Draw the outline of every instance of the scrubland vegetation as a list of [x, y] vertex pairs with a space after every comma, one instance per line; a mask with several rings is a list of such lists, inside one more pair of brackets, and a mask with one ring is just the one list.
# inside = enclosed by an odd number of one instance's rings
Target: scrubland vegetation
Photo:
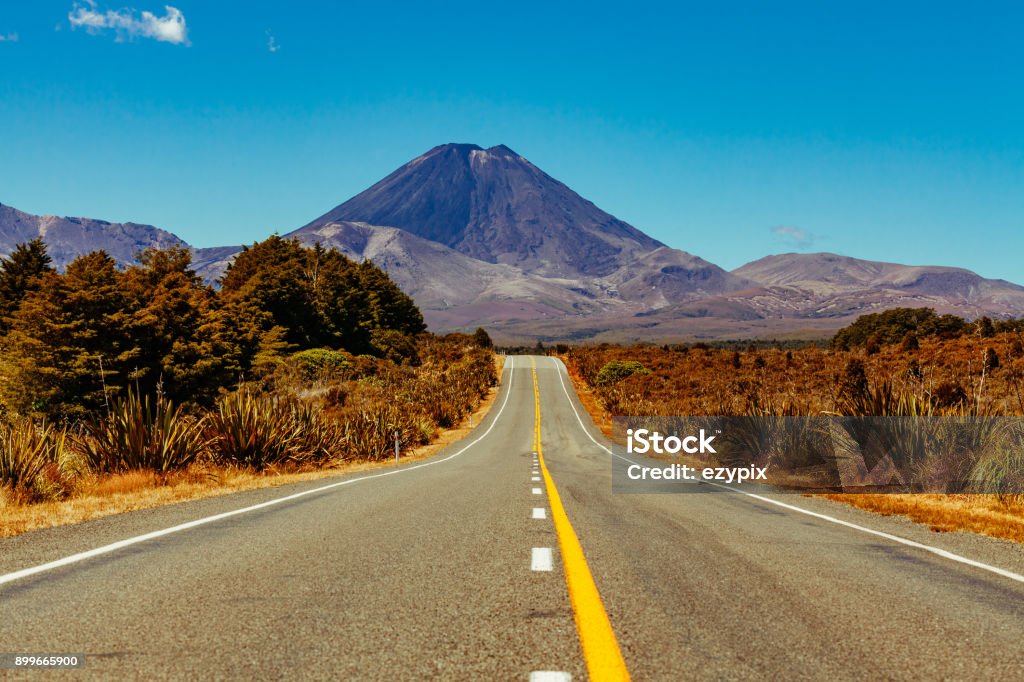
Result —
[[742, 351], [712, 347], [705, 344], [668, 346], [600, 346], [567, 348], [566, 359], [583, 380], [594, 389], [604, 409], [613, 414], [630, 415], [813, 415], [825, 413], [858, 415], [955, 414], [1024, 415], [1024, 333], [1016, 330], [979, 334], [975, 324], [954, 337], [923, 335], [911, 342], [874, 343], [847, 348], [811, 345], [798, 349], [751, 349]]
[[438, 337], [425, 333], [422, 317], [410, 299], [371, 263], [354, 263], [336, 251], [303, 246], [274, 236], [241, 252], [216, 289], [201, 282], [191, 269], [189, 252], [179, 249], [145, 251], [135, 266], [122, 270], [102, 251], [80, 257], [61, 274], [52, 269], [41, 240], [21, 246], [0, 267], [0, 510], [70, 500], [128, 487], [180, 484], [212, 485], [244, 475], [314, 470], [393, 456], [396, 437], [403, 452], [427, 443], [475, 409], [498, 379], [487, 333]]
[[[775, 417], [806, 415], [885, 416], [899, 419], [865, 422], [865, 428], [888, 430], [871, 436], [886, 445], [888, 456], [914, 473], [911, 485], [925, 490], [938, 479], [950, 482], [945, 495], [834, 495], [830, 497], [885, 513], [902, 513], [942, 530], [965, 528], [1024, 541], [1024, 435], [1018, 421], [1001, 422], [993, 417], [1024, 416], [1024, 324], [1020, 321], [964, 320], [925, 309], [899, 309], [861, 318], [836, 334], [830, 343], [796, 348], [715, 348], [704, 344], [667, 346], [598, 346], [560, 349], [597, 423], [608, 430], [609, 416], [752, 416]], [[967, 422], [978, 437], [970, 442], [955, 438], [948, 425]], [[764, 453], [766, 457], [784, 457], [785, 446]], [[993, 494], [968, 494], [979, 489]]]

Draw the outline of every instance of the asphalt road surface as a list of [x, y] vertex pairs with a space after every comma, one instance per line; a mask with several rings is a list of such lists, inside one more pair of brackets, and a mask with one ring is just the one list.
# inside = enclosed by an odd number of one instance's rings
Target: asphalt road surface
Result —
[[727, 490], [706, 494], [613, 494], [611, 467], [621, 465], [578, 403], [561, 364], [550, 357], [514, 357], [506, 363], [501, 392], [489, 415], [468, 438], [428, 460], [345, 477], [185, 503], [0, 540], [0, 653], [75, 653], [87, 656], [84, 670], [0, 672], [19, 678], [192, 679], [544, 680], [585, 679], [1024, 679], [1024, 554], [1019, 545], [964, 533], [937, 534], [902, 519], [884, 518], [814, 498], [778, 494], [758, 496]]

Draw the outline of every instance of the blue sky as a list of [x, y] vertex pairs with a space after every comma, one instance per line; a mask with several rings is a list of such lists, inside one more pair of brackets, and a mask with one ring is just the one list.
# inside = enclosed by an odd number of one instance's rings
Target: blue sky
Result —
[[770, 253], [827, 250], [863, 258], [968, 267], [984, 275], [1024, 281], [1024, 5], [1018, 3], [876, 2], [518, 3], [279, 2], [0, 0], [0, 201], [27, 211], [157, 224], [202, 247], [247, 242], [299, 227], [436, 144], [450, 141], [508, 145], [603, 208], [666, 243], [730, 268]]

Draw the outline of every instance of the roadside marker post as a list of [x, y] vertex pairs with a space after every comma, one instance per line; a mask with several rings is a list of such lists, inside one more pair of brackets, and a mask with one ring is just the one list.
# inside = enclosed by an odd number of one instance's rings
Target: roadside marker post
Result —
[[394, 445], [395, 453], [395, 458], [396, 464], [399, 460], [399, 433], [397, 430], [395, 433], [395, 447]]

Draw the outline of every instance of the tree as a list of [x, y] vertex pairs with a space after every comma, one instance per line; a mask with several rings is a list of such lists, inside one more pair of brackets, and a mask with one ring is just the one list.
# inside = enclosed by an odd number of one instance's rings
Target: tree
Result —
[[987, 316], [983, 316], [977, 320], [975, 324], [976, 328], [976, 332], [980, 337], [989, 338], [994, 336], [996, 332], [992, 320]]
[[214, 291], [204, 283], [191, 268], [191, 252], [184, 248], [176, 247], [164, 250], [151, 248], [139, 255], [139, 264], [129, 268], [123, 275], [124, 288], [131, 300], [129, 330], [139, 349], [133, 378], [143, 395], [153, 392], [160, 386], [164, 394], [177, 403], [192, 402], [207, 404], [241, 371], [245, 363], [239, 348], [240, 339], [235, 330], [220, 313]]
[[138, 363], [140, 352], [130, 336], [128, 322], [132, 314], [130, 299], [124, 290], [122, 276], [112, 258], [102, 250], [78, 258], [69, 265], [64, 276], [51, 271], [42, 276], [37, 289], [28, 294], [11, 319], [4, 386], [7, 402], [23, 412], [43, 413], [52, 416], [78, 416], [103, 408], [111, 394], [119, 391], [130, 379], [130, 372]]
[[275, 236], [242, 250], [221, 280], [221, 297], [225, 302], [247, 305], [266, 314], [269, 326], [284, 329], [284, 338], [292, 347], [300, 350], [319, 347], [343, 349], [354, 354], [373, 353], [393, 353], [410, 345], [411, 339], [400, 342], [391, 335], [387, 344], [380, 344], [381, 334], [375, 334], [379, 344], [374, 343], [375, 331], [392, 331], [409, 337], [426, 330], [422, 315], [411, 299], [394, 284], [384, 272], [368, 261], [358, 265], [336, 250], [317, 245], [307, 249], [296, 240]]
[[9, 331], [10, 319], [27, 295], [38, 290], [42, 279], [45, 274], [53, 271], [52, 262], [42, 238], [37, 238], [27, 243], [18, 244], [12, 253], [0, 263], [0, 334]]
[[867, 345], [871, 341], [874, 345], [893, 344], [902, 341], [908, 333], [913, 333], [917, 336], [939, 336], [943, 338], [954, 338], [964, 333], [967, 323], [962, 319], [951, 314], [937, 315], [932, 308], [895, 308], [890, 310], [860, 316], [851, 324], [839, 330], [834, 336], [831, 343], [832, 347], [841, 350], [848, 350], [854, 347]]
[[319, 316], [311, 296], [310, 284], [318, 282], [319, 270], [307, 270], [308, 261], [305, 251], [295, 239], [287, 240], [275, 235], [242, 250], [230, 265], [221, 281], [220, 297], [227, 303], [243, 304], [268, 314], [272, 327], [277, 326], [286, 330], [287, 341], [302, 349], [328, 345], [320, 342], [324, 334], [324, 322]]
[[371, 319], [374, 327], [396, 330], [404, 334], [411, 335], [420, 334], [427, 329], [421, 313], [411, 298], [406, 294], [389, 278], [385, 272], [368, 260], [359, 265], [359, 282], [369, 294]]
[[493, 347], [493, 343], [487, 331], [483, 327], [478, 327], [473, 334], [474, 343], [479, 347], [488, 349]]

